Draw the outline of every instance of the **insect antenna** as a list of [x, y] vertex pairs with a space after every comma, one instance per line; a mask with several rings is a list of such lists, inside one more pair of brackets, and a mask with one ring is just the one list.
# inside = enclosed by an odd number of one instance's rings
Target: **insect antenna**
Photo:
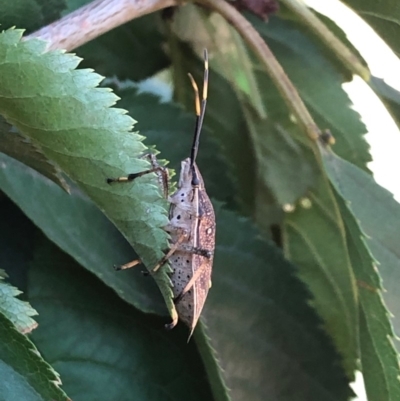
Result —
[[199, 144], [199, 140], [204, 119], [207, 100], [208, 88], [208, 54], [207, 49], [204, 49], [204, 66], [203, 89], [201, 105], [200, 102], [199, 89], [193, 77], [190, 73], [188, 74], [195, 94], [196, 121], [192, 147], [191, 149], [190, 160], [193, 176], [192, 185], [198, 185], [199, 181], [194, 168], [194, 164], [197, 156]]

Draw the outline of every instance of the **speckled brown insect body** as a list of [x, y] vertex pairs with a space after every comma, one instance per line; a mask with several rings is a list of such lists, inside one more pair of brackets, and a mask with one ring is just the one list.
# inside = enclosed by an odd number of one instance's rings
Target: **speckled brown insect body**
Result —
[[[130, 182], [142, 176], [153, 172], [157, 173], [165, 193], [171, 204], [169, 212], [169, 223], [165, 229], [170, 235], [170, 249], [155, 267], [151, 270], [151, 274], [156, 274], [160, 267], [169, 259], [172, 269], [171, 280], [173, 284], [174, 300], [178, 316], [190, 329], [190, 338], [196, 326], [211, 286], [211, 276], [215, 244], [215, 232], [216, 226], [213, 206], [206, 192], [203, 179], [195, 162], [199, 146], [199, 140], [206, 107], [208, 82], [208, 57], [206, 49], [204, 55], [205, 68], [204, 73], [203, 94], [201, 104], [197, 85], [192, 76], [189, 74], [193, 88], [195, 92], [196, 118], [195, 132], [190, 157], [182, 161], [178, 188], [174, 194], [168, 197], [168, 170], [157, 163], [154, 155], [147, 155], [153, 168], [137, 173], [130, 174], [126, 177], [111, 178], [107, 179], [107, 183], [120, 182]], [[114, 266], [118, 270], [127, 269], [137, 265], [141, 262], [136, 260], [121, 266]], [[175, 319], [167, 328], [173, 328], [178, 323]]]
[[[166, 229], [171, 235], [171, 248], [180, 243], [178, 247], [169, 260], [173, 271], [171, 278], [178, 316], [193, 332], [201, 313], [211, 285], [211, 276], [215, 244], [215, 217], [213, 207], [205, 189], [204, 182], [196, 164], [191, 165], [191, 158], [182, 161], [180, 178], [177, 191], [169, 199], [171, 203], [170, 212], [170, 223]], [[196, 178], [197, 185], [193, 185], [193, 171]]]

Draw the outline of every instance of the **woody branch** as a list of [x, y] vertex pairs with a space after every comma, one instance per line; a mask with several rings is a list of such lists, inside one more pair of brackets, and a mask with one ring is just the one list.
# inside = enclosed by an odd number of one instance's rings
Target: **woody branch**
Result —
[[47, 50], [64, 49], [70, 51], [92, 40], [113, 29], [141, 16], [178, 4], [176, 0], [96, 0], [84, 6], [56, 21], [27, 36], [27, 38], [36, 37], [48, 41]]

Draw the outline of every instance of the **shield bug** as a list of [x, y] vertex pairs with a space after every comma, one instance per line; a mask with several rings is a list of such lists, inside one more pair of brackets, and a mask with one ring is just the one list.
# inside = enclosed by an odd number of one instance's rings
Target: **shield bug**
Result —
[[[214, 210], [205, 188], [204, 182], [196, 162], [200, 136], [206, 109], [208, 85], [208, 57], [206, 49], [204, 55], [204, 74], [202, 98], [201, 103], [198, 87], [193, 77], [189, 75], [195, 94], [196, 121], [192, 146], [190, 156], [182, 161], [180, 175], [177, 189], [170, 197], [168, 193], [168, 176], [167, 169], [159, 165], [154, 155], [149, 155], [152, 168], [144, 171], [113, 179], [107, 179], [107, 183], [118, 182], [129, 182], [145, 174], [156, 172], [170, 203], [169, 216], [169, 224], [164, 228], [170, 235], [170, 249], [152, 270], [150, 274], [156, 274], [160, 267], [169, 259], [173, 272], [170, 277], [173, 284], [174, 300], [179, 317], [190, 329], [190, 339], [201, 313], [211, 285], [211, 276], [215, 244], [215, 231], [216, 227]], [[141, 262], [137, 260], [115, 268], [119, 270], [130, 268]], [[165, 326], [169, 329], [174, 328], [177, 322], [175, 321]]]

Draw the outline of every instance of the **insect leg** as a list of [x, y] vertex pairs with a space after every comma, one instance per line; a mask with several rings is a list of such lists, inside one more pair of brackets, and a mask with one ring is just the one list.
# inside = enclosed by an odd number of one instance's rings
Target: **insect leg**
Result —
[[[150, 272], [145, 274], [154, 274], [158, 271], [161, 266], [165, 264], [168, 259], [181, 247], [182, 242], [186, 240], [187, 236], [186, 232], [183, 232], [178, 239], [176, 243], [172, 245], [172, 246], [167, 253], [157, 264]], [[123, 265], [114, 265], [114, 269], [118, 271], [128, 269], [137, 265], [141, 263], [141, 260], [137, 259]], [[208, 256], [211, 252], [204, 250], [196, 249], [193, 253], [201, 254], [206, 257], [212, 257]]]
[[[187, 234], [186, 232], [182, 232], [176, 243], [172, 245], [172, 246], [169, 250], [164, 256], [150, 272], [151, 273], [145, 272], [143, 272], [147, 275], [150, 274], [154, 274], [158, 271], [160, 267], [164, 265], [166, 262], [181, 245], [183, 241], [187, 240]], [[137, 265], [141, 263], [141, 260], [137, 259], [123, 265], [114, 265], [114, 269], [118, 271], [128, 269]]]
[[195, 247], [187, 244], [183, 244], [178, 247], [178, 250], [187, 252], [193, 254], [199, 255], [209, 259], [213, 256], [213, 252], [209, 250], [203, 248]]
[[143, 157], [149, 158], [152, 168], [145, 170], [141, 172], [129, 174], [125, 176], [113, 178], [107, 178], [107, 183], [110, 184], [118, 182], [118, 183], [122, 183], [131, 182], [137, 178], [147, 174], [155, 172], [159, 177], [161, 186], [164, 192], [164, 196], [168, 198], [168, 183], [169, 177], [167, 168], [159, 165], [157, 162], [156, 157], [152, 154], [148, 154]]
[[137, 259], [123, 265], [114, 265], [114, 269], [118, 271], [128, 269], [137, 265], [143, 262], [140, 261], [142, 260]]
[[150, 274], [155, 274], [161, 266], [163, 266], [167, 261], [176, 251], [182, 243], [183, 242], [187, 239], [187, 234], [186, 232], [182, 232], [180, 236], [177, 240], [171, 247], [167, 254], [158, 262], [156, 266], [152, 269]]
[[[186, 293], [191, 289], [200, 276], [208, 266], [207, 264], [202, 264], [197, 270], [187, 284], [180, 294], [176, 297], [174, 299], [174, 303], [176, 304], [181, 301], [181, 300]], [[210, 288], [211, 286], [211, 281], [210, 283]]]

